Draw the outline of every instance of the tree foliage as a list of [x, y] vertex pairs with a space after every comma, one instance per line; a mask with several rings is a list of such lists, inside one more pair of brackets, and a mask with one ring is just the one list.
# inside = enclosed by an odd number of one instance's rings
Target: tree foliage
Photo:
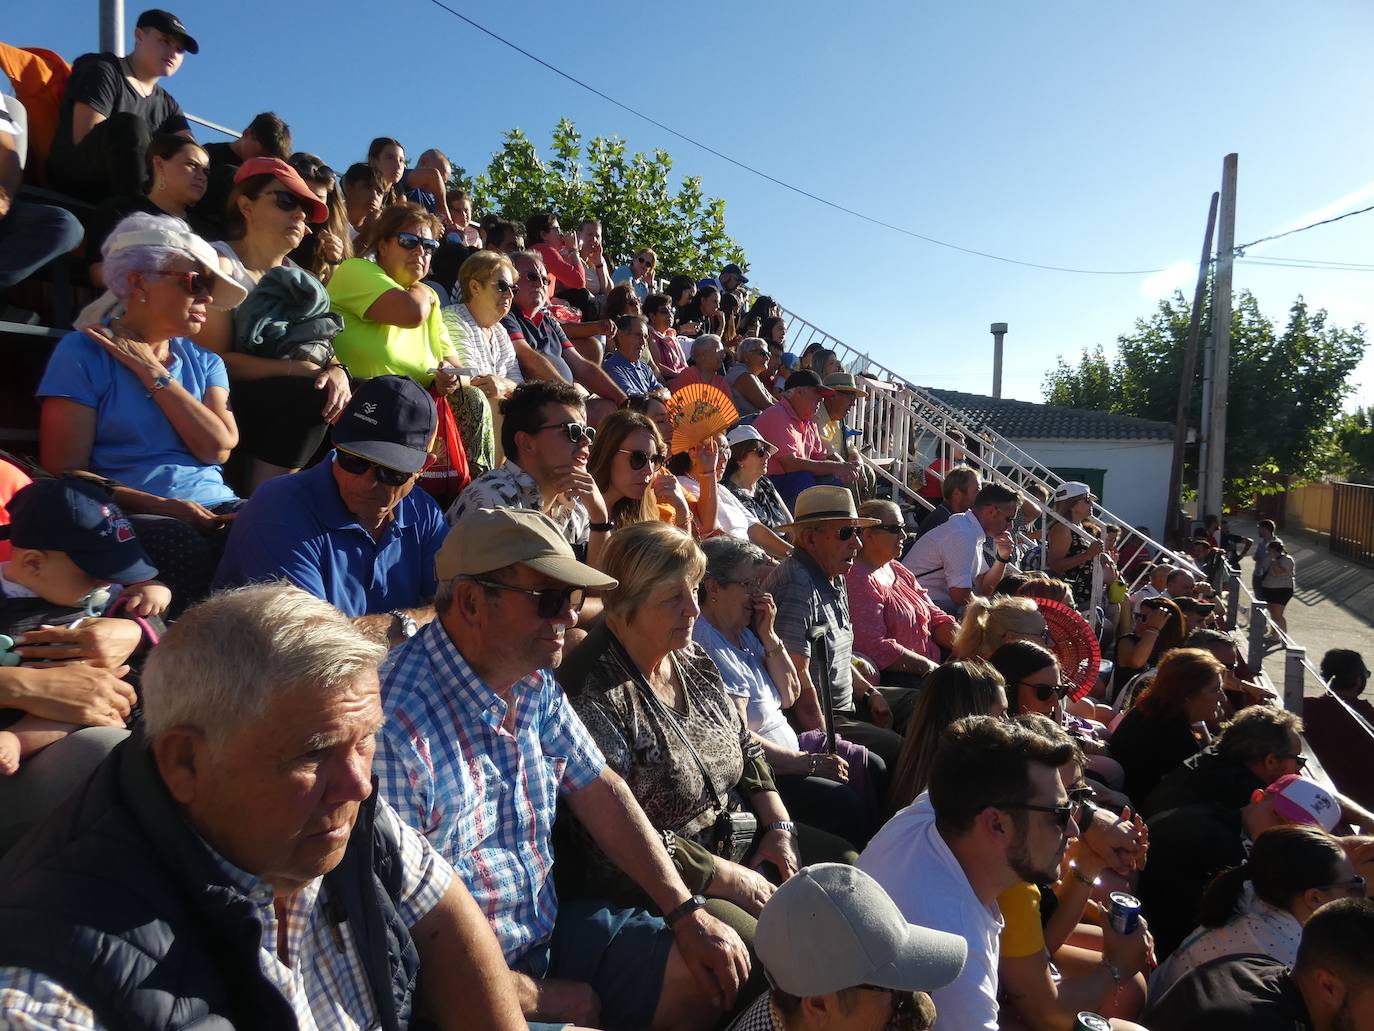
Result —
[[661, 276], [682, 273], [698, 278], [715, 274], [727, 261], [746, 266], [744, 251], [726, 231], [724, 199], [705, 197], [699, 177], [684, 177], [675, 193], [670, 183], [672, 157], [664, 150], [630, 153], [625, 140], [598, 136], [585, 143], [572, 122], [565, 118], [554, 129], [548, 158], [541, 158], [533, 142], [518, 128], [506, 132], [502, 148], [494, 154], [485, 172], [471, 178], [461, 169], [456, 169], [452, 182], [471, 191], [476, 213], [495, 212], [521, 225], [531, 215], [550, 210], [558, 215], [565, 231], [573, 232], [584, 217], [596, 217], [602, 221], [605, 255], [613, 268], [645, 246], [655, 250]]
[[1341, 473], [1353, 482], [1374, 483], [1374, 406], [1362, 409], [1358, 408], [1342, 417], [1336, 428], [1336, 439], [1338, 447], [1347, 461]]
[[[1283, 473], [1297, 480], [1316, 478], [1349, 464], [1336, 431], [1342, 424], [1341, 403], [1350, 391], [1349, 376], [1364, 355], [1364, 326], [1345, 329], [1330, 324], [1326, 311], [1311, 311], [1301, 296], [1293, 302], [1281, 332], [1260, 310], [1256, 298], [1247, 290], [1236, 296], [1232, 318], [1225, 463], [1227, 498], [1239, 501], [1276, 489], [1274, 479]], [[1175, 416], [1190, 314], [1190, 302], [1177, 292], [1117, 340], [1117, 355], [1108, 361], [1101, 346], [1083, 353], [1076, 365], [1061, 359], [1044, 380], [1044, 396], [1052, 403], [1173, 422]], [[1190, 426], [1201, 426], [1202, 357], [1191, 392]], [[1191, 447], [1185, 457], [1185, 482], [1196, 481], [1196, 449]]]

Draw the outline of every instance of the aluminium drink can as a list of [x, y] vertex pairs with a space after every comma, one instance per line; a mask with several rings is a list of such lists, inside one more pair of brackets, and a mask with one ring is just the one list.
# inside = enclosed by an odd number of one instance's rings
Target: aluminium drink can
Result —
[[1078, 1013], [1073, 1027], [1074, 1031], [1111, 1031], [1111, 1024], [1109, 1020], [1093, 1012], [1084, 1011]]
[[1119, 934], [1129, 934], [1134, 932], [1139, 923], [1141, 904], [1137, 898], [1125, 892], [1112, 892], [1109, 897], [1110, 902], [1109, 921], [1113, 929]]

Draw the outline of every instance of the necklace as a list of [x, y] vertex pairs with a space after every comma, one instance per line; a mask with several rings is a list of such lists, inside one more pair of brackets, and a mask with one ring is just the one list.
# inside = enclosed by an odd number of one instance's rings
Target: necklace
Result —
[[150, 96], [154, 87], [149, 86], [139, 78], [133, 68], [129, 57], [125, 55], [119, 59], [125, 71], [126, 81], [129, 81], [131, 86], [138, 95], [145, 98]]

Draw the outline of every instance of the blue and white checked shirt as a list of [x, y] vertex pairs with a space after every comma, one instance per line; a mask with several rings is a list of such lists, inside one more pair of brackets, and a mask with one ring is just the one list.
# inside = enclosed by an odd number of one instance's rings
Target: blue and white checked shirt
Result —
[[374, 764], [383, 797], [455, 867], [492, 925], [509, 964], [550, 938], [558, 906], [551, 874], [553, 859], [551, 837], [558, 795], [583, 789], [597, 779], [606, 765], [602, 754], [547, 669], [529, 675], [513, 687], [514, 735], [503, 728], [509, 706], [471, 669], [437, 618], [407, 643], [393, 651], [381, 669], [383, 704], [387, 717]]
[[[263, 925], [257, 958], [263, 975], [288, 999], [302, 1031], [376, 1028], [377, 1012], [355, 937], [347, 922], [334, 924], [321, 900], [323, 881], [318, 877], [282, 901], [288, 961], [283, 962], [276, 949], [281, 926], [270, 885], [218, 856], [226, 881], [257, 905]], [[90, 1008], [52, 979], [33, 970], [0, 967], [0, 1031], [87, 1031], [101, 1028]], [[375, 819], [389, 822], [400, 843], [403, 880], [397, 911], [406, 926], [412, 927], [441, 901], [452, 880], [453, 870], [423, 838], [401, 822], [384, 800], [379, 802]]]

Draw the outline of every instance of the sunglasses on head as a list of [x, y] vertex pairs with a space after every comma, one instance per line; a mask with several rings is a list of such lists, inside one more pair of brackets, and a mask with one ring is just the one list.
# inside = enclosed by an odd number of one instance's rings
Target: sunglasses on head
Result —
[[536, 615], [542, 619], [553, 619], [571, 607], [574, 613], [581, 612], [585, 599], [585, 590], [577, 587], [555, 587], [539, 589], [525, 588], [471, 576], [470, 580], [487, 588], [522, 594], [536, 599]]
[[204, 271], [170, 271], [154, 270], [144, 273], [148, 275], [169, 278], [177, 280], [188, 295], [193, 297], [208, 296], [212, 294], [212, 277]]
[[659, 452], [652, 453], [642, 450], [631, 450], [622, 448], [616, 453], [624, 453], [628, 455], [630, 468], [635, 471], [642, 470], [648, 462], [652, 462], [655, 468], [661, 468], [667, 460], [666, 456]]
[[336, 450], [335, 460], [337, 465], [346, 472], [352, 475], [365, 475], [369, 470], [373, 471], [378, 482], [390, 486], [399, 486], [407, 482], [414, 474], [390, 468], [342, 450]]
[[545, 425], [538, 428], [535, 432], [542, 432], [552, 429], [562, 429], [567, 435], [569, 442], [575, 445], [585, 443], [589, 445], [593, 443], [597, 434], [594, 428], [575, 422], [566, 422]]
[[393, 235], [398, 244], [405, 250], [410, 251], [422, 246], [427, 253], [432, 254], [437, 250], [440, 244], [438, 240], [422, 237], [417, 234], [409, 232], [398, 232]]

